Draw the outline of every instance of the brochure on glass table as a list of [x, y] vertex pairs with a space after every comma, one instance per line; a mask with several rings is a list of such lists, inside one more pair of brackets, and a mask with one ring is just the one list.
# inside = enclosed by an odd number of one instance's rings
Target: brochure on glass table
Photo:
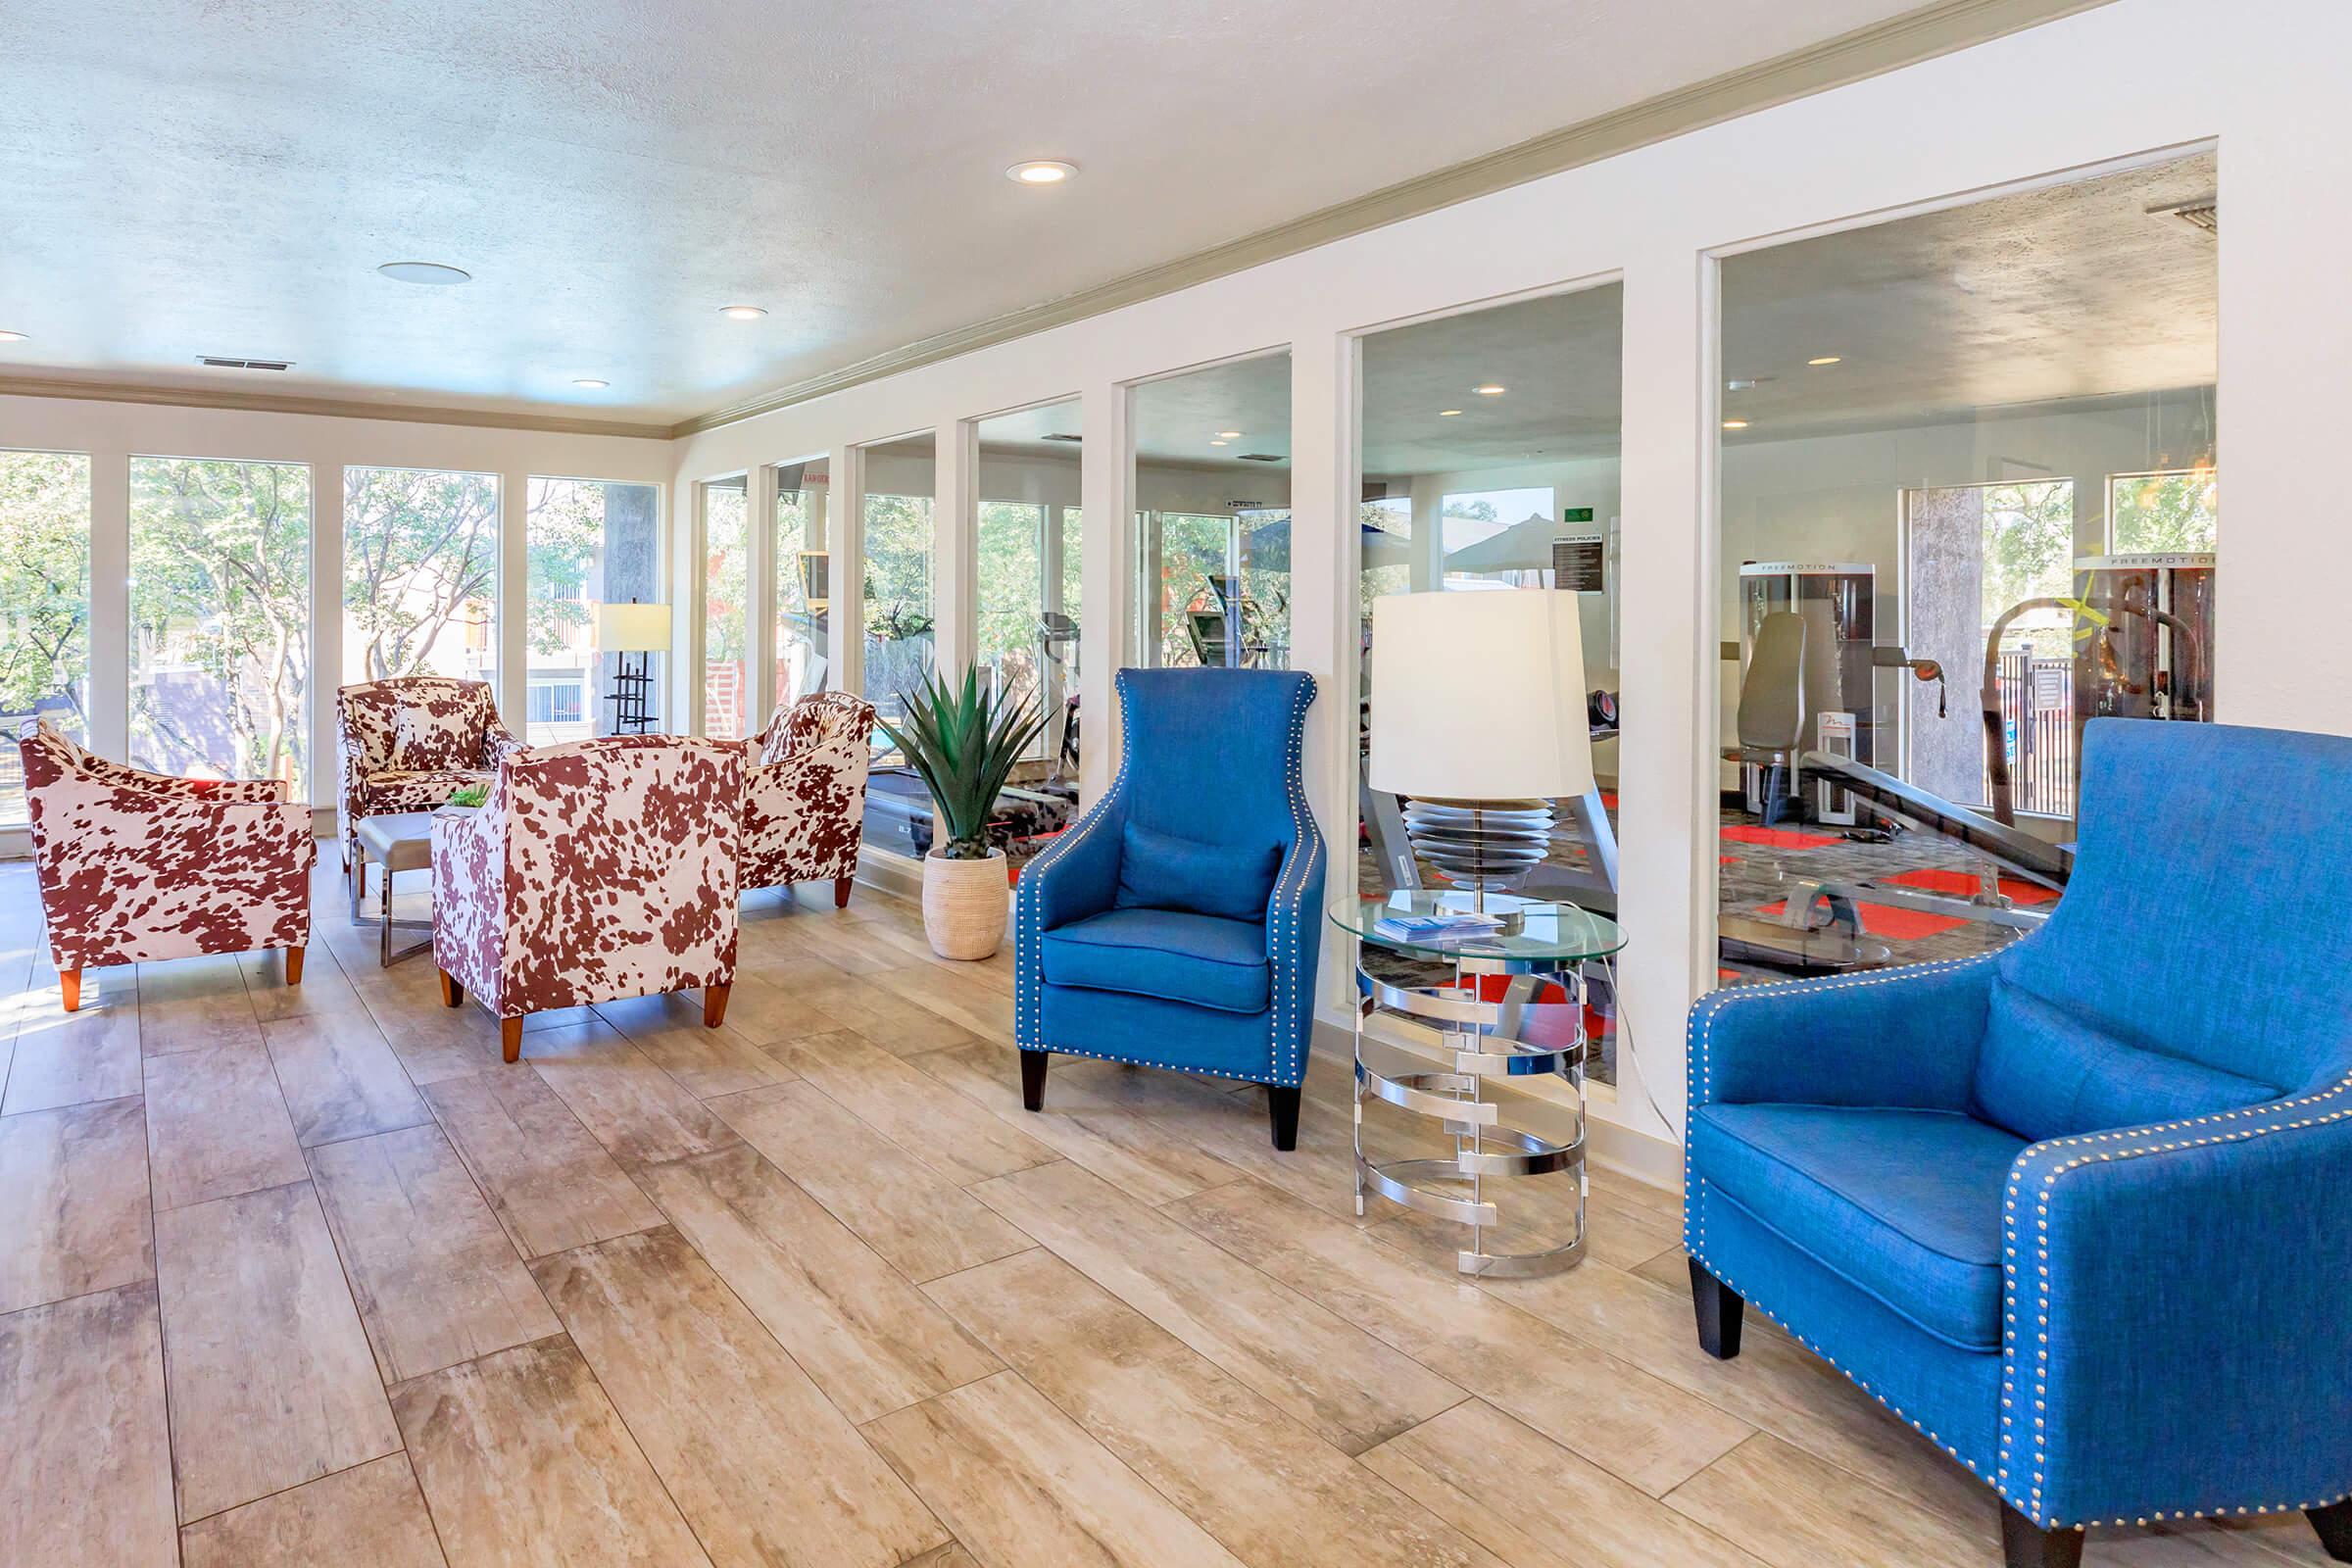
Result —
[[1457, 941], [1469, 941], [1492, 936], [1502, 929], [1504, 922], [1498, 916], [1470, 910], [1446, 910], [1432, 913], [1397, 913], [1384, 916], [1375, 923], [1374, 931], [1377, 936], [1408, 944], [1435, 944]]

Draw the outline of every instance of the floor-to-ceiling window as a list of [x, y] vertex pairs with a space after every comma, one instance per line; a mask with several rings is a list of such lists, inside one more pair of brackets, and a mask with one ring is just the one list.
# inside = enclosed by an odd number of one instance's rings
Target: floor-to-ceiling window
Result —
[[2201, 154], [1735, 255], [1721, 262], [1721, 836], [1718, 902], [1722, 979], [1733, 981], [1965, 956], [1998, 947], [2033, 929], [2057, 898], [2078, 814], [2082, 728], [2094, 716], [2211, 720], [2217, 525], [2218, 244], [2214, 225], [2179, 216], [2215, 196], [2216, 160]]
[[703, 664], [702, 703], [704, 733], [715, 739], [740, 739], [748, 732], [751, 698], [749, 654], [750, 532], [747, 478], [740, 475], [700, 485], [703, 520]]
[[772, 555], [775, 574], [774, 689], [776, 703], [782, 706], [831, 686], [830, 601], [831, 586], [830, 489], [828, 474], [820, 461], [777, 465]]
[[305, 464], [137, 457], [129, 463], [130, 757], [135, 765], [182, 775], [284, 778], [302, 799], [307, 789], [308, 697], [312, 682], [311, 595], [312, 473]]
[[425, 469], [353, 466], [344, 470], [343, 542], [343, 672], [349, 683], [419, 674], [496, 680], [500, 484], [497, 474]]
[[656, 729], [662, 728], [664, 653], [599, 651], [597, 611], [604, 603], [662, 604], [659, 487], [585, 479], [532, 476], [528, 481], [525, 513], [527, 694], [523, 730], [530, 745], [554, 744], [614, 732], [614, 677], [623, 669], [644, 669], [653, 677], [646, 688]]
[[[1484, 849], [1514, 891], [1610, 912], [1616, 910], [1619, 650], [1614, 548], [1620, 490], [1623, 287], [1613, 283], [1437, 318], [1365, 336], [1361, 345], [1360, 500], [1355, 520], [1365, 753], [1384, 715], [1371, 704], [1373, 672], [1386, 661], [1446, 662], [1446, 649], [1380, 646], [1373, 637], [1373, 609], [1382, 595], [1444, 590], [1467, 602], [1504, 593], [1552, 595], [1557, 626], [1573, 625], [1581, 641], [1582, 690], [1551, 692], [1549, 700], [1585, 725], [1595, 787], [1580, 796], [1549, 801], [1553, 820], [1541, 844], [1503, 835]], [[1359, 892], [1457, 891], [1481, 875], [1442, 831], [1408, 835], [1413, 800], [1375, 789], [1365, 773], [1357, 875]], [[1616, 1007], [1610, 974], [1597, 967], [1589, 976], [1589, 1023], [1600, 1046], [1590, 1072], [1605, 1082], [1616, 1079]], [[1413, 737], [1383, 733], [1380, 744], [1409, 754]], [[1526, 668], [1546, 668], [1546, 649], [1527, 647]], [[1461, 669], [1464, 681], [1503, 674]]]
[[[0, 450], [0, 723], [12, 739], [26, 718], [46, 717], [78, 742], [88, 738], [90, 463], [86, 455]], [[27, 815], [17, 747], [0, 744], [0, 825], [23, 823]]]
[[1137, 617], [1134, 630], [1140, 662], [1147, 664], [1283, 668], [1290, 663], [1290, 356], [1284, 352], [1146, 382], [1134, 390]]

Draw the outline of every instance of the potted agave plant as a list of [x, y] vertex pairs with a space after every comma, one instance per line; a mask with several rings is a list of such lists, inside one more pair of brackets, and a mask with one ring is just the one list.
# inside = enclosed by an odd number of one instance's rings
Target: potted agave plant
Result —
[[916, 690], [901, 694], [905, 717], [879, 720], [879, 726], [923, 780], [936, 806], [934, 842], [924, 861], [922, 901], [926, 938], [936, 953], [949, 959], [979, 959], [992, 956], [1002, 944], [1009, 891], [1004, 852], [989, 845], [986, 829], [998, 797], [1012, 769], [1045, 727], [1045, 715], [1026, 694], [1013, 698], [983, 691], [976, 670], [967, 670], [958, 691], [931, 672]]

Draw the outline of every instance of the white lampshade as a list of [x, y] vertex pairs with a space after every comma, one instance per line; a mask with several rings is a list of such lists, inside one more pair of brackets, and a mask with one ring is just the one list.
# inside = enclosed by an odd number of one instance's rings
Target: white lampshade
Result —
[[1516, 590], [1434, 592], [1385, 596], [1374, 601], [1371, 661], [1369, 782], [1377, 790], [1425, 799], [1485, 801], [1580, 796], [1593, 785], [1577, 594], [1533, 588]]
[[600, 606], [598, 616], [598, 649], [603, 653], [666, 651], [671, 645], [671, 611], [667, 604], [643, 604], [632, 602], [624, 604], [608, 603]]

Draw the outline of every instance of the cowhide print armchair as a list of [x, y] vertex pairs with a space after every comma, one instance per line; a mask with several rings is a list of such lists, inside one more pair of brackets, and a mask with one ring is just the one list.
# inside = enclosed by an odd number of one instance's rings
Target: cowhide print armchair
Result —
[[747, 890], [799, 881], [833, 880], [837, 906], [847, 906], [857, 868], [875, 710], [867, 702], [847, 693], [825, 691], [778, 710], [764, 731], [743, 744], [754, 763], [748, 774], [744, 799], [741, 887]]
[[83, 968], [260, 949], [283, 949], [287, 983], [298, 984], [310, 930], [309, 877], [317, 856], [310, 807], [292, 800], [283, 780], [197, 780], [151, 773], [100, 759], [70, 740], [46, 719], [24, 724], [20, 739], [38, 889], [66, 1010], [77, 1010]]
[[343, 686], [336, 693], [341, 772], [339, 830], [344, 867], [355, 867], [356, 825], [364, 816], [432, 809], [446, 803], [462, 787], [486, 784], [504, 757], [523, 746], [502, 723], [488, 683], [441, 676], [410, 676]]
[[514, 752], [501, 763], [479, 811], [446, 811], [432, 823], [433, 947], [444, 1003], [459, 1006], [468, 991], [501, 1021], [504, 1058], [517, 1060], [525, 1014], [636, 996], [701, 988], [708, 1026], [721, 1022], [738, 956], [737, 874], [744, 756], [738, 744], [662, 734], [608, 738]]

